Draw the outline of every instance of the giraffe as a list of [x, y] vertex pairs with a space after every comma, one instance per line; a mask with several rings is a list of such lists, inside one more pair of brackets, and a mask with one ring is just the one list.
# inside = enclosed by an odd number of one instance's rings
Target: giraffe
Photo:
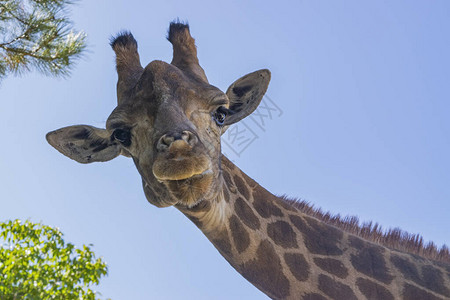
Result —
[[46, 137], [48, 142], [61, 153], [80, 163], [106, 162], [120, 155], [132, 158], [141, 177], [144, 193], [149, 202], [158, 207], [172, 206], [179, 210], [199, 228], [234, 269], [260, 290], [273, 299], [301, 299], [306, 300], [351, 299], [450, 299], [450, 256], [446, 247], [438, 250], [433, 245], [423, 246], [421, 238], [415, 235], [409, 235], [398, 230], [382, 233], [376, 225], [359, 226], [355, 218], [343, 219], [314, 209], [305, 203], [275, 196], [261, 186], [243, 172], [221, 153], [220, 137], [229, 127], [252, 113], [258, 106], [267, 89], [271, 74], [265, 69], [248, 74], [233, 82], [225, 93], [209, 83], [197, 57], [197, 49], [187, 24], [171, 22], [167, 38], [173, 46], [173, 58], [170, 64], [155, 59], [144, 68], [140, 64], [136, 41], [130, 32], [122, 32], [110, 42], [116, 55], [117, 81], [117, 106], [107, 119], [105, 129], [84, 125], [69, 126], [48, 133]]

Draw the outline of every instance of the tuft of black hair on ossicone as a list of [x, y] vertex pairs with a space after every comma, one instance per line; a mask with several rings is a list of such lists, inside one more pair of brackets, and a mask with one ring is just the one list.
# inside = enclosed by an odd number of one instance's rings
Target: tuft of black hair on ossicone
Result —
[[122, 31], [117, 34], [117, 35], [110, 38], [110, 45], [113, 49], [114, 50], [117, 46], [126, 47], [131, 46], [137, 48], [137, 42], [130, 31]]
[[180, 21], [177, 17], [177, 19], [171, 22], [168, 31], [167, 40], [170, 40], [168, 41], [173, 42], [173, 38], [176, 33], [185, 29], [187, 29], [189, 32], [189, 25], [187, 21], [186, 22]]

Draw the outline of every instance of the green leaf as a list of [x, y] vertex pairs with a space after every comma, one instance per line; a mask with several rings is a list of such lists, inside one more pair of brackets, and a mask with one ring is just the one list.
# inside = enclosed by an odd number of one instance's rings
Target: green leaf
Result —
[[11, 220], [0, 223], [0, 299], [96, 299], [97, 293], [91, 288], [99, 284], [99, 280], [108, 273], [106, 263], [100, 258], [96, 258], [90, 247], [84, 245], [80, 248], [76, 248], [73, 244], [64, 242], [62, 233], [57, 229], [38, 223], [33, 223], [29, 221]]

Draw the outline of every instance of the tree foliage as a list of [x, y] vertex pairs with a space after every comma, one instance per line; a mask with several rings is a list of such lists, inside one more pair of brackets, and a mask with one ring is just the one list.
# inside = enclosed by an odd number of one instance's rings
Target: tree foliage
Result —
[[67, 75], [75, 59], [79, 57], [85, 47], [86, 35], [82, 32], [75, 32], [72, 28], [71, 21], [66, 17], [69, 5], [74, 3], [70, 0], [0, 0], [0, 79], [10, 73], [21, 73], [25, 71], [29, 71], [34, 68], [45, 74], [58, 75]]
[[63, 235], [58, 229], [40, 224], [36, 224], [29, 221], [23, 222], [17, 220], [0, 223], [0, 299], [97, 299], [96, 294], [89, 286], [99, 284], [99, 279], [107, 274], [107, 267], [104, 261], [96, 257], [88, 246], [83, 245], [82, 249], [76, 248], [73, 244], [64, 242]]

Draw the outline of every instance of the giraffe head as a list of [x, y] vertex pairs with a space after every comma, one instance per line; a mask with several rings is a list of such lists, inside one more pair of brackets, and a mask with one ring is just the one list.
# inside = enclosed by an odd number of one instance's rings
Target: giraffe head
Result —
[[104, 129], [83, 125], [65, 127], [47, 134], [47, 139], [50, 144], [63, 154], [81, 163], [101, 162], [110, 160], [120, 155], [132, 158], [142, 178], [144, 191], [148, 201], [159, 207], [174, 205], [193, 206], [202, 200], [216, 197], [222, 183], [220, 160], [221, 152], [220, 137], [230, 125], [246, 117], [256, 109], [266, 91], [270, 78], [270, 71], [262, 70], [251, 73], [235, 81], [225, 93], [209, 83], [204, 72], [199, 63], [194, 39], [190, 36], [188, 24], [171, 23], [167, 39], [173, 44], [173, 59], [171, 64], [156, 60], [151, 62], [144, 69], [140, 64], [136, 41], [130, 33], [123, 33], [111, 41], [111, 45], [116, 55], [116, 65], [118, 74], [117, 93], [118, 104], [108, 118]]

